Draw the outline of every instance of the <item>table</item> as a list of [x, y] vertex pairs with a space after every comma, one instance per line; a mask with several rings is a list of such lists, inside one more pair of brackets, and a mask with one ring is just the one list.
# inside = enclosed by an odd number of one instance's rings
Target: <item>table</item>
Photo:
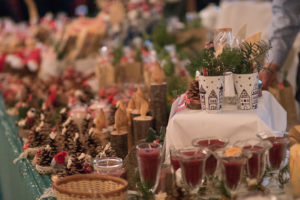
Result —
[[287, 113], [272, 95], [267, 91], [263, 91], [262, 97], [259, 97], [258, 110], [248, 111], [237, 110], [236, 105], [224, 105], [223, 110], [219, 113], [212, 114], [204, 111], [184, 109], [185, 110], [178, 111], [177, 107], [181, 104], [182, 98], [177, 99], [173, 104], [167, 129], [165, 141], [166, 153], [166, 160], [168, 163], [169, 157], [169, 150], [170, 146], [174, 146], [176, 148], [180, 148], [190, 146], [193, 139], [199, 137], [214, 137], [212, 136], [228, 138], [230, 143], [233, 143], [238, 140], [245, 140], [255, 138], [257, 133], [265, 131], [269, 135], [274, 134], [270, 131], [285, 131], [287, 123]]
[[22, 141], [18, 136], [18, 129], [15, 123], [15, 119], [7, 114], [1, 94], [0, 95], [0, 156], [1, 160], [0, 169], [0, 200], [34, 200], [40, 197], [43, 193], [45, 189], [51, 187], [51, 181], [50, 176], [46, 175], [40, 175], [34, 168], [30, 160], [26, 159], [22, 159], [15, 164], [13, 164], [13, 160], [18, 157], [22, 150], [23, 145]]

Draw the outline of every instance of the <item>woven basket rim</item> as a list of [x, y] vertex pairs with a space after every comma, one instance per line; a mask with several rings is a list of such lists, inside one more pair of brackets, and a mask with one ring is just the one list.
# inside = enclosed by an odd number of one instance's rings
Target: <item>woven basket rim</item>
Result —
[[[113, 195], [120, 194], [126, 191], [128, 187], [128, 182], [125, 180], [117, 177], [101, 175], [97, 174], [75, 174], [77, 175], [68, 176], [60, 179], [56, 181], [56, 182], [52, 184], [53, 188], [59, 192], [62, 193], [69, 195], [83, 196], [91, 198], [96, 197], [103, 197], [101, 196], [107, 197]], [[87, 192], [83, 192], [73, 191], [66, 189], [61, 188], [60, 185], [63, 184], [74, 181], [87, 180], [99, 180], [97, 179], [107, 180], [111, 181], [116, 182], [122, 185], [119, 189], [113, 191], [91, 194]]]

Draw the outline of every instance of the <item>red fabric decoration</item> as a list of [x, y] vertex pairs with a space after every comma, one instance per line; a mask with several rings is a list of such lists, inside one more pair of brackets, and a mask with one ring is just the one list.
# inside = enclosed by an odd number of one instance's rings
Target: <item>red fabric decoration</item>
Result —
[[24, 145], [23, 145], [22, 149], [25, 150], [29, 148], [29, 144], [27, 143]]
[[63, 151], [58, 153], [54, 156], [54, 160], [55, 158], [56, 163], [61, 164], [65, 163], [65, 160], [68, 154], [67, 152]]
[[106, 93], [105, 89], [101, 89], [99, 92], [99, 96], [102, 97], [104, 97], [105, 93]]

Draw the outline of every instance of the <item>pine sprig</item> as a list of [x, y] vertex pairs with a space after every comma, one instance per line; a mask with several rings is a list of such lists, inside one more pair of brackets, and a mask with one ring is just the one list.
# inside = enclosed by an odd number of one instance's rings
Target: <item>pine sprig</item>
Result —
[[233, 70], [240, 66], [243, 58], [242, 52], [238, 49], [225, 48], [222, 53], [222, 54], [219, 55], [218, 58], [220, 61], [221, 65], [229, 71], [235, 71]]
[[192, 77], [195, 76], [196, 71], [200, 69], [206, 68], [208, 76], [214, 76], [223, 75], [224, 71], [225, 73], [225, 67], [224, 69], [222, 64], [221, 66], [220, 60], [216, 57], [215, 58], [215, 53], [214, 48], [209, 48], [211, 49], [203, 49], [198, 53], [194, 56], [191, 56], [190, 59], [191, 63], [186, 67], [189, 72], [192, 76]]
[[[151, 192], [151, 187], [148, 185], [143, 183], [140, 178], [138, 174], [139, 173], [136, 173], [135, 178], [135, 180], [138, 192], [140, 193], [141, 197], [142, 200], [150, 200], [154, 199], [155, 196], [153, 192]], [[138, 199], [140, 199], [139, 197]]]
[[263, 60], [270, 47], [265, 41], [260, 41], [258, 42], [253, 43], [243, 42], [241, 45], [241, 50], [243, 57], [240, 67], [235, 68], [235, 73], [241, 74], [252, 73], [256, 71], [260, 71], [263, 67]]
[[113, 65], [114, 66], [119, 63], [121, 59], [123, 56], [123, 50], [122, 46], [119, 46], [119, 47], [113, 50], [113, 56], [114, 54], [113, 59], [112, 63]]
[[264, 41], [260, 41], [254, 43], [244, 42], [241, 44], [239, 49], [235, 49], [227, 48], [223, 49], [223, 52], [218, 56], [219, 62], [224, 67], [222, 68], [228, 70], [226, 71], [231, 71], [238, 74], [247, 74], [259, 71], [264, 68], [263, 66], [264, 62], [264, 58], [270, 48], [270, 46]]

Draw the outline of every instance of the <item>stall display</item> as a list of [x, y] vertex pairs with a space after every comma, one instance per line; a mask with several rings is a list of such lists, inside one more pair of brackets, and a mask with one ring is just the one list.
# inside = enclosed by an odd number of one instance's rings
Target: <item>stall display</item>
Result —
[[[258, 73], [263, 65], [263, 60], [270, 48], [266, 41], [261, 40], [261, 33], [246, 37], [246, 24], [235, 33], [229, 28], [216, 29], [214, 39], [205, 44], [210, 32], [202, 27], [200, 18], [195, 13], [188, 13], [184, 23], [175, 18], [164, 20], [162, 10], [167, 1], [149, 0], [109, 1], [96, 1], [101, 10], [95, 17], [79, 17], [71, 19], [49, 14], [39, 20], [32, 1], [27, 2], [31, 10], [31, 24], [18, 24], [4, 18], [0, 25], [0, 132], [1, 154], [4, 160], [0, 166], [0, 199], [26, 199], [50, 198], [65, 199], [100, 199], [104, 196], [110, 199], [154, 199], [188, 199], [194, 197], [223, 199], [238, 198], [241, 186], [245, 185], [247, 191], [261, 191], [266, 194], [275, 192], [268, 191], [269, 185], [263, 185], [263, 180], [275, 172], [270, 184], [277, 188], [288, 182], [287, 152], [291, 141], [298, 143], [299, 133], [297, 126], [290, 131], [290, 141], [284, 133], [287, 127], [287, 113], [269, 91], [261, 91]], [[290, 151], [290, 170], [292, 189], [297, 195], [298, 176], [296, 172], [298, 148], [296, 143]], [[8, 187], [12, 182], [6, 178], [8, 173], [13, 174], [21, 193], [15, 193]], [[250, 139], [256, 139], [255, 144], [249, 143]]]

